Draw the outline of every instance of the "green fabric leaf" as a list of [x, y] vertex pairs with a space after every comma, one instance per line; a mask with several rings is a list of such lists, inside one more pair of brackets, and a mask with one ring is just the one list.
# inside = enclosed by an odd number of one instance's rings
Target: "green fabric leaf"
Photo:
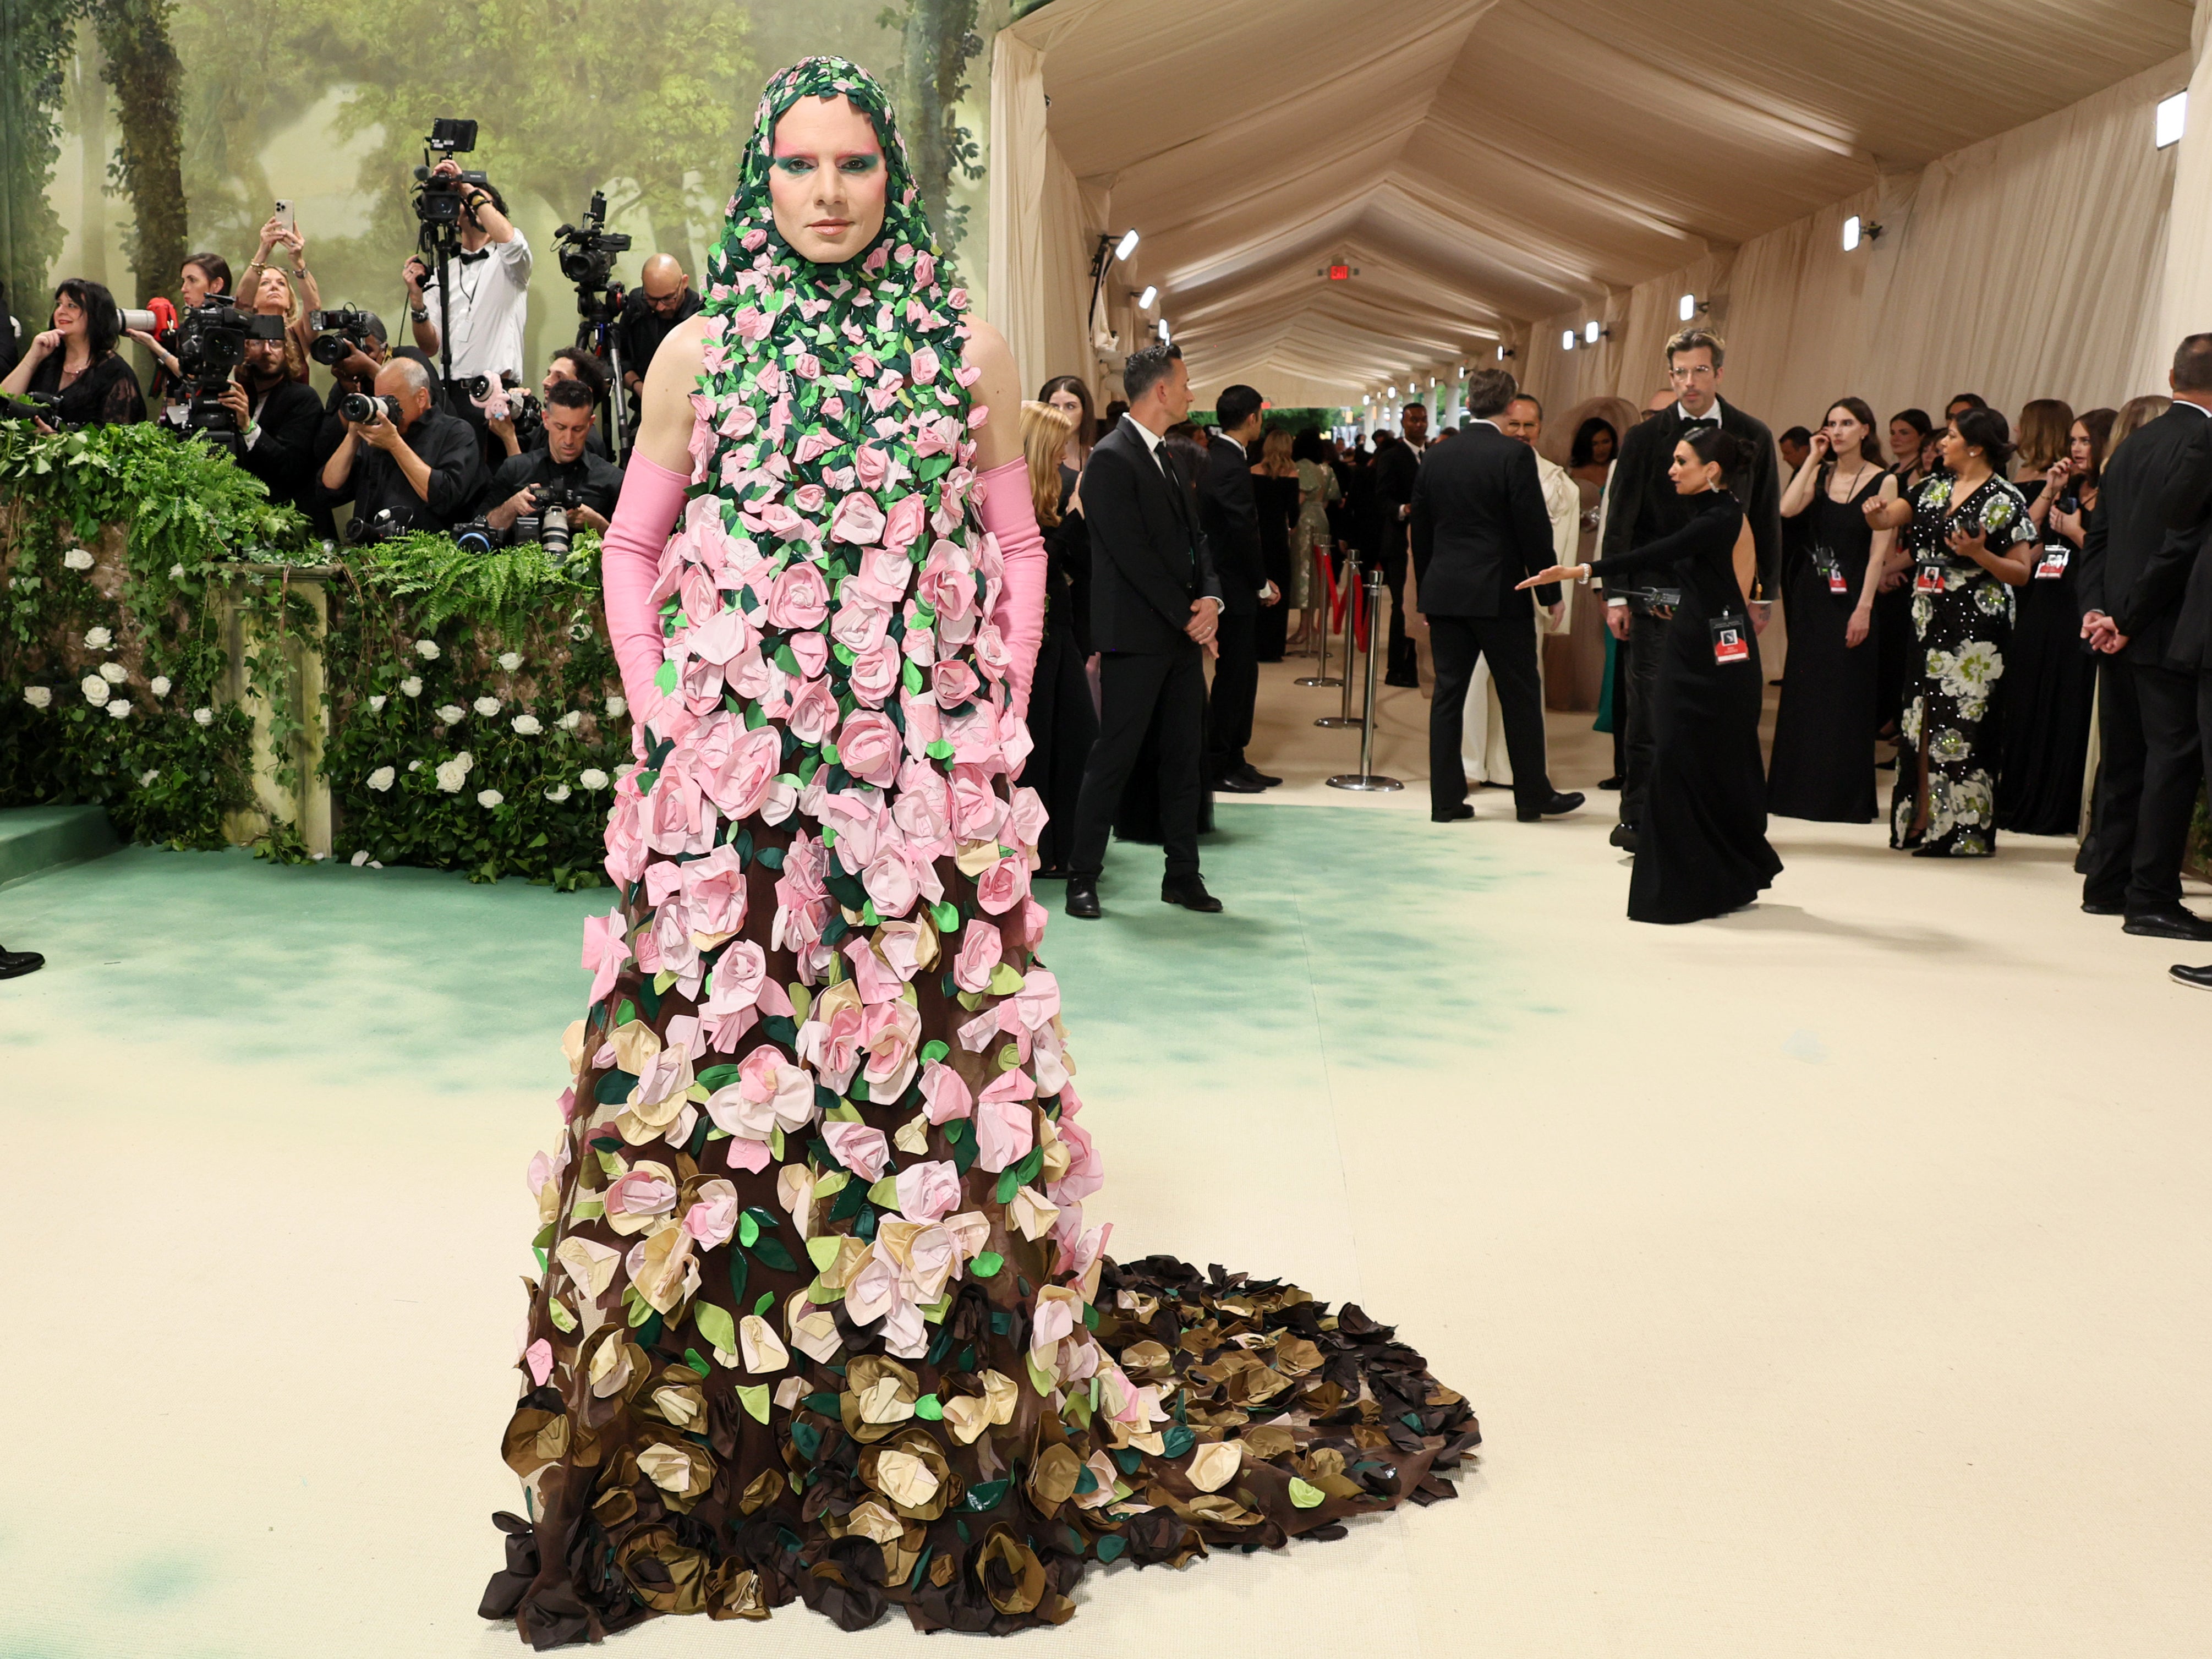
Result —
[[1165, 1455], [1170, 1459], [1182, 1457], [1190, 1451], [1196, 1441], [1195, 1432], [1185, 1425], [1178, 1425], [1165, 1431], [1163, 1434], [1163, 1444]]
[[1294, 1506], [1300, 1509], [1310, 1509], [1317, 1506], [1324, 1500], [1326, 1494], [1322, 1489], [1301, 1479], [1294, 1477], [1288, 1481], [1288, 1494]]
[[1119, 1558], [1127, 1549], [1127, 1539], [1119, 1534], [1108, 1534], [1098, 1539], [1094, 1547], [1095, 1556], [1103, 1564], [1109, 1564]]
[[985, 1513], [995, 1508], [1004, 1500], [1012, 1483], [1006, 1479], [977, 1483], [970, 1488], [963, 1504], [968, 1510], [978, 1513]]
[[734, 1322], [729, 1310], [702, 1299], [695, 1302], [692, 1310], [692, 1322], [712, 1347], [732, 1353], [738, 1352], [738, 1342]]
[[942, 1061], [950, 1053], [949, 1046], [944, 1041], [933, 1039], [923, 1045], [920, 1052], [920, 1057], [924, 1062]]
[[775, 1296], [772, 1291], [763, 1291], [755, 1304], [754, 1313], [756, 1316], [764, 1316], [774, 1303]]
[[1024, 983], [1024, 975], [1009, 963], [1001, 961], [994, 970], [988, 988], [992, 994], [1001, 996], [1010, 995], [1020, 990]]
[[916, 1418], [931, 1421], [940, 1420], [943, 1416], [943, 1408], [938, 1395], [931, 1394], [922, 1396], [915, 1402], [914, 1412]]
[[757, 1421], [765, 1424], [769, 1421], [770, 1394], [769, 1386], [763, 1383], [756, 1385], [739, 1385], [734, 1390], [744, 1410]]
[[684, 1362], [702, 1377], [710, 1374], [710, 1368], [708, 1362], [701, 1357], [694, 1348], [686, 1347]]
[[743, 1213], [738, 1219], [738, 1234], [740, 1243], [748, 1249], [755, 1246], [760, 1236], [759, 1224], [750, 1213]]
[[790, 1252], [781, 1241], [773, 1237], [763, 1237], [753, 1249], [753, 1254], [766, 1266], [772, 1269], [785, 1272], [796, 1272], [796, 1264]]
[[999, 1253], [987, 1250], [977, 1254], [971, 1264], [972, 1275], [979, 1279], [987, 1279], [995, 1277], [1004, 1266], [1004, 1256]]

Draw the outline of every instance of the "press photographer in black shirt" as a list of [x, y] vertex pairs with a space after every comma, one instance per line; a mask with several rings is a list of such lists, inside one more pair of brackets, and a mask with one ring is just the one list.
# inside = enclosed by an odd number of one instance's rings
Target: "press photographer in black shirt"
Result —
[[264, 484], [272, 501], [300, 507], [325, 536], [335, 533], [316, 482], [316, 446], [323, 419], [322, 405], [310, 386], [291, 378], [286, 364], [284, 339], [250, 338], [245, 343], [243, 362], [218, 396], [240, 434], [238, 463]]
[[345, 434], [323, 469], [321, 478], [327, 501], [355, 504], [354, 538], [401, 529], [446, 530], [464, 520], [485, 485], [479, 445], [472, 429], [459, 419], [434, 409], [430, 373], [411, 357], [386, 362], [375, 376], [374, 396], [387, 402], [362, 422], [343, 409]]
[[622, 471], [586, 448], [595, 412], [590, 391], [580, 380], [572, 378], [552, 382], [545, 395], [543, 446], [510, 457], [495, 471], [485, 497], [484, 519], [495, 529], [509, 530], [517, 518], [536, 514], [540, 486], [556, 484], [574, 493], [579, 503], [568, 509], [570, 525], [605, 531], [623, 482]]
[[642, 266], [639, 287], [629, 291], [615, 330], [620, 351], [625, 390], [635, 398], [642, 386], [651, 361], [663, 339], [678, 324], [700, 312], [702, 303], [679, 261], [664, 252], [647, 258]]

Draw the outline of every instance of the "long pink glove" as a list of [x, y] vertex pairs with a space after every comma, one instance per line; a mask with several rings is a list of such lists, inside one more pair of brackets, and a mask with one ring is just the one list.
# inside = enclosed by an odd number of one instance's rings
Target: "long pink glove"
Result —
[[980, 510], [983, 525], [998, 540], [1004, 567], [1004, 581], [993, 619], [1001, 632], [1010, 659], [1010, 678], [1014, 712], [1025, 715], [1043, 629], [1048, 557], [1036, 516], [1025, 459], [1018, 458], [980, 475], [986, 488]]
[[661, 622], [653, 599], [663, 553], [684, 503], [688, 483], [686, 477], [635, 453], [628, 466], [611, 523], [602, 541], [602, 580], [610, 635], [635, 727], [641, 730], [662, 699], [654, 681], [665, 658]]

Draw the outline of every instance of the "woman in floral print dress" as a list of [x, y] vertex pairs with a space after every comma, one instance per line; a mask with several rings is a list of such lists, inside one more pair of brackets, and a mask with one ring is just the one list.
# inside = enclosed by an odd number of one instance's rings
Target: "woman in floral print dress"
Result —
[[2012, 589], [2029, 580], [2037, 532], [2021, 492], [2002, 475], [2012, 453], [2007, 422], [1996, 410], [1969, 409], [1951, 422], [1938, 441], [1945, 470], [1927, 478], [1907, 501], [1869, 501], [1866, 516], [1875, 529], [1901, 529], [1914, 559], [1911, 606], [1917, 651], [1900, 725], [1889, 843], [1920, 857], [1986, 857], [1996, 850], [1994, 782], [2001, 750], [1996, 733], [1999, 688], [2015, 606]]
[[1332, 1309], [1296, 1287], [1154, 1256], [1117, 1264], [1083, 1210], [1103, 1175], [1084, 1123], [1056, 981], [1036, 957], [1046, 915], [1028, 891], [1043, 808], [1012, 780], [1030, 746], [1022, 717], [1042, 623], [1044, 561], [1018, 436], [1019, 393], [1009, 351], [945, 279], [888, 104], [862, 70], [820, 58], [779, 73], [764, 94], [699, 316], [670, 334], [647, 377], [639, 443], [602, 556], [611, 631], [637, 728], [605, 839], [619, 902], [585, 931], [591, 1006], [570, 1030], [559, 1141], [531, 1165], [541, 1227], [504, 1455], [525, 1490], [481, 1610], [540, 1649], [596, 1639], [660, 1613], [758, 1620], [797, 1600], [853, 1630], [896, 1607], [919, 1629], [1001, 1633], [1068, 1619], [1084, 1573], [1115, 1560], [1181, 1565], [1208, 1550], [1338, 1535], [1349, 1516], [1453, 1495], [1443, 1471], [1479, 1439], [1468, 1403], [1356, 1306]]

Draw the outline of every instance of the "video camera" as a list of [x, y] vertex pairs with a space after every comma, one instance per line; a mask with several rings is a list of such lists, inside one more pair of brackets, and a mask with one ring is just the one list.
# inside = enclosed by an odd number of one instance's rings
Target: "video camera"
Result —
[[317, 310], [308, 313], [307, 325], [316, 334], [309, 347], [309, 354], [315, 362], [333, 368], [356, 349], [367, 350], [369, 340], [386, 338], [384, 325], [377, 315], [349, 304], [336, 310]]
[[605, 231], [606, 204], [604, 191], [592, 192], [580, 227], [563, 223], [556, 232], [559, 265], [564, 277], [576, 286], [583, 295], [614, 290], [614, 304], [618, 309], [623, 295], [611, 281], [616, 254], [629, 251], [634, 242], [631, 235]]
[[[471, 189], [489, 185], [487, 174], [466, 170], [455, 175], [437, 175], [433, 162], [415, 167], [414, 209], [419, 222], [426, 227], [458, 225], [465, 210], [463, 197]], [[444, 155], [473, 152], [478, 130], [477, 121], [441, 118], [434, 120], [433, 131], [425, 142], [427, 150]]]
[[179, 314], [174, 354], [178, 361], [178, 394], [188, 408], [183, 425], [185, 432], [204, 434], [219, 447], [238, 453], [242, 441], [231, 411], [221, 402], [221, 393], [244, 360], [247, 343], [258, 339], [283, 340], [286, 326], [283, 316], [240, 312], [228, 296], [216, 295], [200, 306], [184, 308]]

